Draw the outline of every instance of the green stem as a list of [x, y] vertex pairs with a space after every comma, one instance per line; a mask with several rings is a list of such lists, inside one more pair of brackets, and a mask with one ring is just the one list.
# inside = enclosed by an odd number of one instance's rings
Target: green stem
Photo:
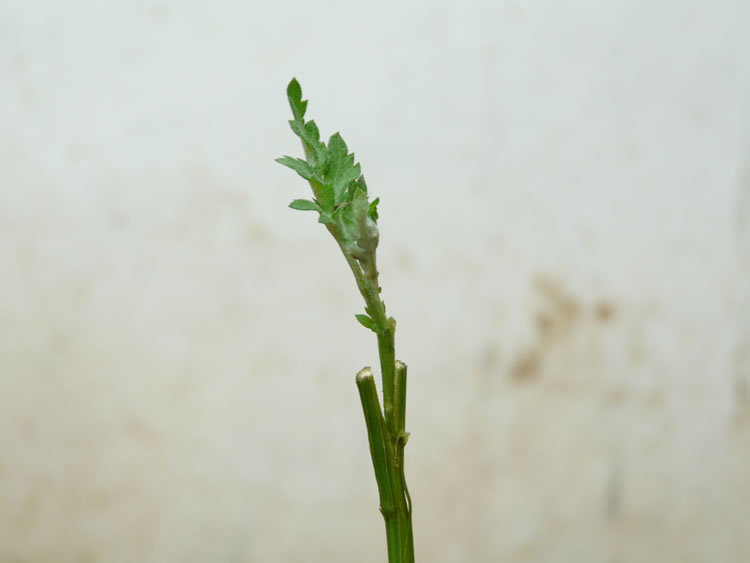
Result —
[[[363, 269], [359, 262], [344, 252], [376, 329], [383, 388], [383, 411], [381, 411], [371, 370], [366, 368], [358, 373], [357, 381], [366, 421], [370, 446], [381, 502], [380, 510], [385, 520], [389, 563], [414, 563], [414, 553], [411, 514], [411, 500], [404, 476], [404, 448], [409, 435], [405, 431], [406, 389], [406, 365], [395, 360], [395, 320], [386, 316], [385, 305], [381, 299], [373, 247], [367, 269]], [[343, 246], [336, 235], [335, 229], [331, 225], [329, 229], [343, 251]]]
[[390, 433], [395, 436], [397, 434], [396, 429], [396, 419], [394, 411], [395, 348], [394, 343], [394, 330], [387, 330], [382, 333], [378, 333], [377, 337], [383, 386], [385, 420]]
[[[403, 473], [403, 447], [406, 441], [399, 437], [393, 442], [393, 436], [389, 433], [380, 405], [371, 369], [365, 368], [357, 374], [356, 380], [365, 417], [372, 460], [380, 497], [380, 510], [385, 520], [389, 563], [414, 563], [413, 541], [410, 500]], [[405, 367], [398, 372], [403, 373], [403, 391], [405, 391]]]
[[410, 494], [406, 482], [404, 464], [404, 451], [409, 435], [405, 430], [407, 375], [407, 366], [399, 361], [395, 361], [394, 411], [394, 417], [396, 428], [395, 466], [398, 473], [400, 492], [399, 498], [402, 502], [401, 515], [405, 532], [402, 545], [405, 553], [405, 561], [414, 562], [414, 554], [412, 524], [412, 508]]
[[366, 368], [359, 372], [356, 378], [364, 411], [373, 464], [380, 496], [380, 509], [385, 521], [389, 563], [414, 563], [414, 553], [411, 514], [411, 500], [404, 476], [404, 449], [408, 435], [405, 431], [406, 385], [406, 365], [395, 360], [395, 319], [386, 317], [385, 305], [380, 298], [380, 290], [375, 262], [375, 246], [369, 247], [365, 266], [346, 251], [335, 226], [327, 225], [329, 231], [339, 245], [354, 275], [358, 288], [366, 303], [366, 309], [372, 319], [377, 338], [383, 388], [383, 410], [381, 410], [371, 369]]
[[328, 229], [339, 245], [354, 275], [359, 290], [365, 301], [367, 309], [376, 327], [382, 327], [377, 333], [377, 337], [383, 387], [383, 400], [386, 423], [390, 432], [395, 435], [395, 427], [393, 423], [393, 405], [394, 381], [396, 368], [395, 351], [395, 320], [386, 316], [385, 306], [380, 297], [380, 289], [378, 281], [378, 273], [374, 266], [374, 254], [371, 260], [372, 266], [368, 272], [364, 272], [358, 261], [349, 255], [344, 248], [334, 226], [328, 225]]
[[302, 142], [307, 161], [286, 157], [277, 160], [309, 181], [315, 201], [296, 200], [289, 206], [298, 209], [317, 209], [324, 224], [339, 246], [353, 272], [359, 290], [365, 300], [367, 316], [357, 316], [358, 320], [376, 333], [383, 386], [383, 409], [381, 409], [371, 368], [365, 368], [357, 374], [356, 380], [365, 417], [371, 454], [380, 497], [380, 509], [385, 520], [389, 563], [414, 563], [414, 554], [411, 513], [412, 505], [404, 474], [404, 450], [408, 437], [405, 427], [406, 389], [406, 366], [395, 359], [395, 319], [387, 317], [385, 305], [380, 296], [376, 257], [379, 235], [377, 224], [377, 199], [369, 203], [364, 177], [339, 134], [332, 136], [327, 146], [319, 140], [319, 132], [314, 122], [303, 120], [308, 101], [302, 100], [301, 88], [295, 78], [287, 86], [287, 94], [294, 117], [290, 125]]
[[386, 527], [388, 554], [389, 563], [401, 563], [402, 541], [398, 520], [394, 517], [397, 512], [396, 506], [393, 473], [393, 453], [383, 415], [378, 398], [373, 376], [370, 368], [365, 368], [357, 374], [356, 381], [359, 391], [365, 417], [371, 454], [380, 497], [380, 510], [384, 518]]

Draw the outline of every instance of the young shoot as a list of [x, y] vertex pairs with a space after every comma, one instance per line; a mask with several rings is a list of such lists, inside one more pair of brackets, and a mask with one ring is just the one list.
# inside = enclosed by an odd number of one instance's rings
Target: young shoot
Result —
[[313, 199], [294, 199], [289, 206], [293, 209], [316, 212], [319, 220], [334, 238], [349, 265], [365, 304], [364, 313], [354, 315], [359, 323], [376, 334], [380, 361], [383, 403], [382, 410], [371, 368], [364, 367], [355, 378], [363, 409], [380, 501], [380, 509], [385, 521], [389, 563], [414, 563], [414, 552], [412, 526], [412, 506], [404, 474], [404, 450], [408, 437], [405, 427], [407, 365], [395, 360], [395, 319], [386, 315], [386, 308], [381, 296], [376, 258], [379, 237], [377, 206], [380, 198], [370, 200], [366, 183], [360, 167], [339, 133], [333, 134], [326, 143], [321, 140], [318, 128], [314, 121], [305, 119], [308, 100], [303, 100], [300, 84], [293, 78], [286, 89], [293, 117], [289, 122], [292, 131], [300, 138], [305, 158], [281, 157], [277, 161], [293, 170], [310, 184]]

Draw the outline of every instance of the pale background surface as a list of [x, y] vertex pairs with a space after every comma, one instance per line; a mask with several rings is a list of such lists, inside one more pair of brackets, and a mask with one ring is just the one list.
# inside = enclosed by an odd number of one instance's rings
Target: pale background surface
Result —
[[287, 210], [289, 200], [308, 195], [303, 181], [272, 158], [302, 152], [287, 125], [286, 82], [296, 74], [325, 137], [339, 129], [362, 163], [372, 192], [382, 197], [380, 262], [386, 303], [399, 322], [398, 356], [410, 365], [408, 476], [412, 489], [418, 560], [426, 562], [681, 563], [750, 561], [750, 39], [750, 4], [741, 1], [413, 2], [4, 2], [0, 10], [0, 563], [109, 563], [384, 562], [386, 544], [353, 374], [376, 359], [374, 339], [353, 320], [362, 307], [344, 260], [312, 215]]

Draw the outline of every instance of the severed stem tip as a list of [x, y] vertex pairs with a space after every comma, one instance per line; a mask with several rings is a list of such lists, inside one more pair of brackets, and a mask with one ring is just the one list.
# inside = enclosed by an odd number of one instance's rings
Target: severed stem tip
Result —
[[372, 371], [370, 367], [365, 367], [357, 373], [356, 378], [356, 383], [361, 383], [368, 379], [373, 379], [374, 377]]

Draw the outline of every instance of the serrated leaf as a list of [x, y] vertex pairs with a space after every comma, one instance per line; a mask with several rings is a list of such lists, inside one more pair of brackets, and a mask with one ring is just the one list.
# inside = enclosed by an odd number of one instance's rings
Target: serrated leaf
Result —
[[286, 156], [276, 159], [277, 162], [294, 170], [302, 177], [307, 180], [310, 180], [313, 176], [313, 172], [308, 163], [302, 159]]
[[358, 164], [353, 166], [349, 165], [345, 168], [341, 169], [334, 180], [334, 192], [339, 200], [343, 199], [342, 196], [346, 191], [347, 187], [360, 176], [360, 165]]
[[301, 87], [295, 77], [293, 78], [288, 85], [287, 90], [287, 95], [295, 120], [302, 121], [303, 120], [307, 105], [307, 100], [302, 101], [302, 94]]
[[[359, 180], [363, 180], [363, 176], [361, 176], [354, 181], [350, 182], [346, 189], [346, 193], [344, 196], [347, 201], [352, 201], [354, 198], [354, 191], [358, 189], [362, 189], [363, 183]], [[367, 194], [367, 189], [362, 190]]]
[[289, 125], [292, 130], [297, 136], [301, 138], [304, 133], [304, 122], [299, 120], [293, 120], [288, 121]]
[[378, 197], [370, 203], [368, 211], [368, 215], [373, 222], [377, 222], [378, 216], [377, 206], [380, 201], [380, 197]]
[[[317, 128], [313, 121], [305, 123], [297, 120], [289, 120], [289, 124], [292, 131], [306, 143], [310, 147], [315, 150], [326, 149], [319, 140], [319, 134], [316, 139], [315, 133]], [[312, 127], [308, 127], [311, 125], [312, 123]]]
[[311, 121], [306, 122], [304, 126], [305, 132], [310, 139], [315, 141], [316, 143], [320, 141], [320, 136], [319, 131], [315, 122], [311, 120]]
[[333, 158], [337, 162], [341, 160], [347, 155], [348, 149], [346, 144], [341, 135], [337, 132], [330, 137], [328, 144], [328, 148]]
[[294, 199], [289, 205], [290, 208], [298, 210], [320, 210], [320, 206], [315, 202], [310, 200], [302, 199]]
[[360, 174], [358, 178], [354, 181], [349, 183], [347, 190], [347, 200], [350, 201], [353, 199], [354, 193], [356, 189], [360, 189], [365, 193], [367, 193], [367, 187], [365, 182], [364, 175]]
[[329, 138], [327, 145], [320, 140], [320, 132], [314, 121], [304, 121], [308, 101], [302, 99], [302, 89], [294, 77], [287, 86], [287, 96], [295, 119], [289, 121], [290, 128], [302, 141], [306, 160], [285, 156], [276, 161], [296, 171], [300, 176], [309, 181], [314, 196], [313, 200], [297, 199], [289, 207], [300, 210], [318, 210], [319, 222], [328, 225], [336, 225], [335, 236], [339, 238], [345, 253], [361, 261], [371, 254], [377, 245], [377, 228], [374, 222], [377, 218], [377, 200], [369, 204], [367, 194], [367, 187], [359, 165], [340, 134], [336, 133]]
[[308, 162], [312, 167], [316, 167], [326, 159], [326, 145], [319, 140], [319, 133], [316, 125], [313, 120], [306, 123], [301, 120], [289, 120], [288, 122], [293, 132], [302, 140]]
[[360, 176], [357, 180], [356, 184], [360, 189], [366, 193], [368, 193], [368, 191], [364, 175], [360, 175]]
[[349, 154], [347, 146], [345, 142], [339, 133], [336, 133], [330, 137], [328, 144], [328, 164], [325, 174], [326, 181], [331, 182], [333, 186], [335, 202], [350, 201], [350, 193], [348, 189], [351, 183], [355, 181], [361, 174], [360, 165], [354, 163], [355, 159], [354, 154]]
[[366, 328], [371, 329], [369, 330], [374, 330], [374, 323], [372, 319], [367, 315], [363, 314], [356, 314], [355, 316], [358, 321]]

